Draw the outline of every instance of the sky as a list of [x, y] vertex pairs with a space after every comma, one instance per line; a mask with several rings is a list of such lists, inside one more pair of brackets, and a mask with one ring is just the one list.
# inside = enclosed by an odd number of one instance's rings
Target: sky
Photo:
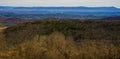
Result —
[[102, 6], [103, 7], [112, 6], [120, 8], [120, 0], [0, 0], [0, 6], [81, 6], [94, 7], [99, 7], [97, 6], [101, 7]]

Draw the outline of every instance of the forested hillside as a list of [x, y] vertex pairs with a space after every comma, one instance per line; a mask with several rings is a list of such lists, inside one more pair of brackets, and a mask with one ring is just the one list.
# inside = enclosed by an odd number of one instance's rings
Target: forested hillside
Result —
[[29, 22], [12, 26], [9, 27], [2, 30], [0, 36], [1, 38], [0, 43], [1, 41], [0, 52], [0, 58], [11, 59], [119, 59], [120, 57], [120, 21], [104, 21], [86, 20], [43, 20], [39, 21]]

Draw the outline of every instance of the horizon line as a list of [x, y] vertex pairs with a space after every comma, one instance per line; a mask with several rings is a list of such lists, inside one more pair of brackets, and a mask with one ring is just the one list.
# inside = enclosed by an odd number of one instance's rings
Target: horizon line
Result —
[[109, 7], [107, 8], [111, 7], [120, 9], [119, 7], [111, 6], [12, 6], [4, 5], [0, 5], [0, 7], [83, 7], [92, 8], [97, 7], [101, 8], [104, 7], [106, 8]]
[[[6, 5], [0, 5], [0, 6], [7, 7], [116, 7], [114, 6], [14, 6], [10, 5], [12, 6]], [[117, 6], [116, 8], [118, 8]]]

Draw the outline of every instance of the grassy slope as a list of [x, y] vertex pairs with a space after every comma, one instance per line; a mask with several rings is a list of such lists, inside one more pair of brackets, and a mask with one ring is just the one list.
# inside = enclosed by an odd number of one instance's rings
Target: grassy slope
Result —
[[9, 27], [4, 30], [2, 34], [4, 38], [1, 38], [4, 40], [0, 42], [5, 42], [3, 47], [0, 48], [4, 48], [8, 47], [6, 51], [4, 53], [1, 49], [2, 52], [0, 52], [0, 58], [13, 59], [111, 59], [119, 59], [120, 57], [120, 36], [120, 21], [76, 21], [69, 21], [65, 20], [61, 21], [57, 20], [53, 20], [49, 21], [39, 21], [26, 23], [13, 26]]
[[29, 40], [33, 38], [35, 35], [50, 34], [53, 32], [56, 32], [57, 31], [62, 33], [67, 36], [71, 36], [73, 37], [75, 41], [79, 41], [83, 39], [90, 39], [109, 40], [117, 41], [118, 39], [118, 42], [120, 38], [119, 34], [120, 36], [120, 21], [37, 21], [35, 22], [31, 22], [22, 24], [15, 26], [10, 27], [5, 30], [4, 35], [7, 37], [4, 37], [8, 40], [7, 41], [14, 44], [15, 43], [19, 43], [25, 40], [25, 39], [29, 39]]

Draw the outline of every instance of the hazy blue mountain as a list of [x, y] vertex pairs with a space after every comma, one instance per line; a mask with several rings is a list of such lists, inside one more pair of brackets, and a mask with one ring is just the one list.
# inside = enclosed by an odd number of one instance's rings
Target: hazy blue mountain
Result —
[[67, 18], [82, 19], [98, 19], [107, 17], [120, 16], [120, 9], [119, 9], [115, 7], [18, 7], [4, 6], [0, 6], [0, 16], [3, 17], [12, 17], [27, 18]]

